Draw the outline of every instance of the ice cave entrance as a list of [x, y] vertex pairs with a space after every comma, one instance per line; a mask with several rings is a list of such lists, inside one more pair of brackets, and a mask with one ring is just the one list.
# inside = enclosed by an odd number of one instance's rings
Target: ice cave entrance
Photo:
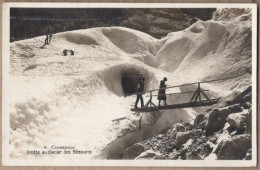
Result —
[[125, 96], [130, 95], [136, 92], [136, 88], [138, 84], [139, 76], [140, 72], [137, 71], [137, 70], [131, 69], [129, 69], [125, 71], [122, 75], [122, 85]]

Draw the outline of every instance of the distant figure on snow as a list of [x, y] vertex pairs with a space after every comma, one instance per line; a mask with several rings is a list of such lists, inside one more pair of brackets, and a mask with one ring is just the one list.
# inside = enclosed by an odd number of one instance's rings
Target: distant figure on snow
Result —
[[52, 34], [50, 34], [49, 37], [49, 43], [51, 43], [52, 38]]
[[72, 49], [71, 51], [71, 55], [73, 56], [74, 55], [74, 51]]
[[161, 100], [163, 100], [165, 104], [166, 105], [167, 105], [166, 98], [167, 100], [165, 92], [167, 87], [165, 83], [167, 80], [166, 76], [165, 78], [164, 76], [163, 80], [160, 81], [159, 92], [158, 90], [158, 95], [157, 99], [159, 100], [159, 107], [160, 105]]
[[144, 82], [145, 78], [143, 77], [141, 73], [140, 72], [139, 82], [138, 83], [136, 92], [138, 93], [137, 96], [137, 98], [135, 103], [135, 107], [136, 109], [139, 101], [140, 98], [141, 102], [141, 108], [144, 107], [144, 103], [143, 99], [142, 94], [144, 90]]
[[64, 49], [63, 51], [63, 55], [66, 56], [67, 56], [67, 51], [68, 53], [67, 49]]
[[46, 35], [45, 44], [49, 44], [48, 39], [48, 34]]

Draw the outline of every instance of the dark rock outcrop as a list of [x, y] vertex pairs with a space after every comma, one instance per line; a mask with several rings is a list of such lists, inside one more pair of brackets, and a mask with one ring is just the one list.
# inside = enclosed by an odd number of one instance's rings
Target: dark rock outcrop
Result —
[[233, 138], [220, 142], [216, 150], [217, 158], [219, 160], [239, 160], [243, 159], [246, 155], [248, 151], [251, 147], [251, 135], [247, 134], [242, 134], [244, 135], [238, 135], [233, 137]]
[[120, 23], [120, 26], [122, 26], [138, 30], [144, 32], [145, 32], [157, 38], [161, 38], [165, 36], [169, 33], [173, 31], [173, 30], [178, 31], [182, 30], [188, 27], [197, 21], [198, 19], [195, 18], [188, 15], [183, 14], [180, 10], [181, 9], [175, 8], [177, 9], [147, 9], [143, 10], [137, 9], [126, 9], [125, 12], [127, 13], [127, 17]]
[[170, 152], [174, 149], [176, 148], [175, 140], [171, 138], [166, 133], [164, 134], [160, 134], [147, 139], [148, 140], [141, 141], [140, 143], [145, 146], [145, 150], [154, 150], [160, 152]]
[[248, 109], [251, 108], [251, 103], [250, 102], [246, 102], [242, 105], [244, 109]]
[[249, 149], [244, 159], [247, 160], [252, 160], [252, 149]]
[[180, 152], [176, 151], [171, 153], [168, 155], [169, 160], [170, 159], [173, 160], [177, 160], [180, 155]]
[[173, 125], [171, 129], [169, 129], [169, 131], [167, 133], [170, 137], [171, 138], [175, 139], [176, 137], [177, 132], [185, 132], [186, 130], [185, 126], [180, 123], [177, 123]]
[[251, 107], [252, 99], [252, 92], [250, 92], [242, 98], [240, 102], [241, 106], [242, 106], [246, 109], [249, 109]]
[[127, 149], [123, 152], [123, 156], [122, 159], [133, 159], [135, 158], [143, 152], [145, 151], [145, 150], [144, 146], [139, 143], [137, 143], [135, 144], [129, 148]]
[[181, 149], [179, 153], [179, 157], [183, 160], [187, 159], [186, 158], [186, 153], [188, 152], [189, 148], [187, 147], [185, 147]]
[[233, 105], [228, 107], [229, 114], [230, 113], [237, 113], [242, 111], [242, 110], [239, 104], [235, 104]]
[[248, 112], [246, 120], [246, 133], [247, 133], [251, 134], [252, 132], [252, 110], [251, 108]]
[[227, 120], [227, 121], [230, 125], [231, 128], [234, 128], [238, 130], [239, 131], [240, 131], [244, 132], [246, 128], [246, 121], [247, 115], [242, 113], [235, 113], [228, 115]]
[[202, 122], [205, 120], [205, 115], [204, 114], [200, 114], [198, 115], [197, 115], [194, 121], [194, 127], [196, 127]]
[[209, 113], [205, 129], [205, 133], [206, 135], [210, 135], [219, 130], [223, 128], [226, 122], [226, 119], [228, 115], [232, 113], [236, 113], [242, 111], [241, 107], [237, 104], [235, 105], [234, 105], [227, 107], [216, 109], [213, 110]]
[[206, 135], [210, 135], [219, 130], [223, 128], [226, 122], [226, 119], [229, 113], [228, 109], [226, 108], [222, 108], [224, 109], [215, 109], [209, 113], [209, 115], [206, 125], [205, 133]]
[[198, 8], [192, 8], [194, 9], [188, 8], [184, 8], [180, 9], [182, 12], [191, 16], [192, 16], [202, 19], [200, 20], [205, 20], [203, 21], [211, 19], [212, 14], [214, 13], [216, 9], [214, 8], [206, 8], [202, 10]]
[[196, 144], [188, 150], [186, 158], [188, 160], [202, 160], [210, 154], [213, 148], [207, 143], [201, 143], [203, 144], [199, 145]]
[[151, 150], [148, 150], [142, 153], [137, 157], [134, 159], [152, 159], [157, 156], [159, 156], [158, 153], [155, 152]]
[[188, 141], [189, 139], [193, 139], [198, 137], [201, 136], [202, 132], [202, 130], [198, 129], [194, 130], [185, 132], [178, 132], [176, 136], [176, 148], [179, 149], [180, 149], [182, 145]]
[[190, 145], [188, 150], [186, 154], [186, 158], [184, 159], [191, 160], [202, 160], [206, 157], [212, 152], [213, 148], [212, 146], [216, 139], [215, 140], [214, 136], [212, 137], [208, 137], [204, 135], [200, 136], [196, 136], [192, 138], [193, 140], [191, 145]]
[[181, 148], [181, 146], [185, 143], [191, 138], [190, 133], [190, 131], [186, 132], [178, 132], [176, 136], [176, 146], [177, 148]]

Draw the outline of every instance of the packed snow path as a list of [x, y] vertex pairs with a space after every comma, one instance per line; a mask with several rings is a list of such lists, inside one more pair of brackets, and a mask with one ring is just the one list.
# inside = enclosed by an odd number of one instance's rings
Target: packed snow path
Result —
[[[223, 96], [234, 90], [242, 90], [251, 83], [251, 76], [244, 71], [245, 67], [251, 67], [251, 29], [250, 13], [237, 17], [231, 21], [199, 21], [186, 30], [171, 33], [166, 37], [159, 40], [141, 32], [121, 27], [97, 28], [53, 34], [52, 42], [48, 45], [44, 45], [44, 36], [26, 40], [14, 42], [10, 44], [10, 93], [10, 134], [11, 158], [36, 157], [26, 154], [26, 150], [40, 149], [44, 146], [74, 146], [79, 150], [92, 150], [92, 155], [63, 156], [64, 159], [72, 159], [83, 160], [95, 156], [113, 140], [117, 138], [119, 132], [124, 129], [139, 130], [130, 122], [125, 120], [119, 129], [114, 129], [111, 120], [121, 117], [132, 115], [130, 110], [135, 100], [135, 96], [129, 97], [124, 97], [125, 87], [122, 83], [122, 77], [136, 77], [141, 71], [146, 78], [145, 89], [151, 89], [158, 88], [160, 80], [164, 77], [168, 78], [168, 84], [172, 85], [204, 80], [212, 77], [217, 78], [222, 78], [236, 74], [238, 78], [216, 84], [207, 85], [213, 91], [213, 95]], [[171, 110], [163, 111], [163, 115], [155, 124], [151, 134], [156, 133], [179, 121], [189, 122], [199, 110], [191, 109], [179, 109], [174, 115]], [[62, 56], [63, 49], [71, 49], [75, 51], [74, 56]], [[169, 97], [169, 102], [184, 100], [179, 97]], [[48, 156], [43, 159], [59, 159], [62, 157]], [[184, 89], [173, 89], [173, 93]], [[131, 84], [135, 85], [134, 79]], [[143, 99], [147, 101], [148, 97]]]

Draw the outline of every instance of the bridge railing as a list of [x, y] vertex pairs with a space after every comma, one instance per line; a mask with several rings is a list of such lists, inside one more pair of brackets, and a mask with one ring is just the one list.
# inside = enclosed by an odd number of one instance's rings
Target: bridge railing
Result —
[[[157, 91], [163, 89], [168, 89], [173, 88], [186, 86], [198, 84], [208, 83], [217, 81], [221, 81], [231, 79], [239, 77], [237, 76], [233, 76], [235, 77], [230, 77], [219, 79], [209, 80], [196, 82], [184, 84], [177, 85], [171, 86], [169, 86], [165, 88], [161, 88], [149, 90], [137, 93], [133, 93], [132, 95], [142, 94], [149, 93], [150, 93], [151, 96], [151, 92]], [[182, 93], [189, 93], [194, 92], [196, 91], [193, 91], [189, 92], [179, 92]], [[168, 95], [170, 94], [165, 94]], [[155, 96], [154, 94], [153, 96]]]
[[[203, 81], [191, 83], [184, 84], [166, 87], [166, 88], [153, 89], [151, 90], [145, 91], [142, 93], [134, 93], [137, 94], [143, 94], [148, 93], [150, 94], [146, 96], [149, 97], [150, 97], [148, 101], [144, 106], [144, 109], [155, 108], [157, 108], [156, 103], [155, 105], [152, 101], [152, 99], [154, 96], [167, 95], [171, 95], [187, 93], [193, 93], [193, 94], [189, 102], [188, 103], [184, 103], [182, 104], [183, 106], [181, 107], [188, 106], [193, 106], [193, 107], [197, 106], [201, 106], [207, 104], [213, 104], [220, 99], [210, 99], [205, 93], [205, 92], [210, 90], [206, 89], [201, 89], [201, 84], [204, 83], [208, 83], [217, 81], [221, 81], [236, 78], [237, 76], [235, 77], [230, 77], [219, 79]], [[153, 95], [153, 92], [162, 89], [167, 89], [186, 86], [193, 85], [194, 85], [197, 84], [197, 89], [194, 91], [189, 91], [179, 92], [164, 94]], [[177, 107], [176, 103], [175, 105], [169, 105], [172, 107]], [[203, 96], [206, 99], [202, 99]], [[166, 107], [169, 108], [169, 106]]]

